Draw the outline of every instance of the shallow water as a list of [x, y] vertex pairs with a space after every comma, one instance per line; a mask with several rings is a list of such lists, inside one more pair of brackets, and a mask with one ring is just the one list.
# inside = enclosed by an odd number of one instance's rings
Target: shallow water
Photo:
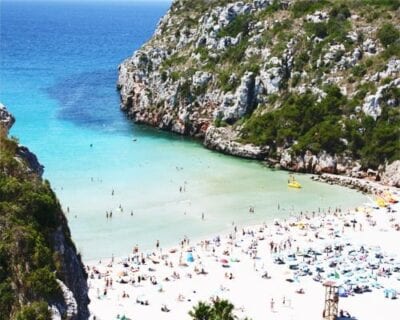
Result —
[[[311, 181], [308, 176], [299, 175], [298, 180], [304, 185], [301, 190], [287, 188], [287, 172], [269, 170], [259, 163], [226, 156], [206, 150], [196, 141], [132, 124], [119, 110], [119, 101], [115, 86], [117, 75], [117, 65], [150, 37], [160, 16], [166, 11], [168, 4], [86, 3], [25, 3], [1, 2], [1, 42], [0, 101], [6, 104], [18, 119], [11, 132], [34, 151], [45, 166], [45, 177], [50, 180], [67, 213], [74, 241], [86, 260], [128, 253], [135, 244], [148, 249], [159, 239], [162, 246], [173, 245], [185, 235], [196, 238], [230, 229], [233, 222], [242, 225], [263, 222], [295, 212], [321, 210], [339, 206], [344, 209], [365, 201], [365, 197], [353, 191]], [[113, 219], [106, 219], [106, 211], [113, 211]], [[248, 214], [249, 206], [255, 206], [255, 214]], [[205, 220], [200, 219], [204, 212]]]

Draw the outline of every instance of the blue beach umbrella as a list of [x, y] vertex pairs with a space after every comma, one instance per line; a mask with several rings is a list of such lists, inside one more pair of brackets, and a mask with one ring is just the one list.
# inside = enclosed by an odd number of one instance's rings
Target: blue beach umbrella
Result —
[[194, 262], [194, 258], [192, 253], [190, 252], [188, 252], [187, 257], [187, 262]]

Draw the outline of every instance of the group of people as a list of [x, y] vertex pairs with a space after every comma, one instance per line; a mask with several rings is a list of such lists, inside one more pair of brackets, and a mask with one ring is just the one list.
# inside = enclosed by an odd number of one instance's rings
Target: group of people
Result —
[[[179, 246], [166, 251], [162, 249], [159, 239], [155, 241], [155, 250], [149, 253], [142, 252], [137, 245], [133, 248], [131, 255], [117, 263], [110, 265], [101, 272], [97, 272], [95, 267], [89, 268], [90, 278], [97, 281], [99, 277], [107, 279], [113, 278], [119, 284], [130, 284], [135, 288], [132, 292], [148, 286], [155, 286], [160, 290], [164, 291], [162, 284], [198, 277], [202, 277], [215, 272], [214, 268], [209, 268], [210, 258], [216, 263], [222, 261], [220, 265], [229, 267], [245, 259], [250, 259], [253, 264], [253, 270], [263, 279], [275, 279], [275, 274], [268, 269], [268, 261], [279, 255], [290, 258], [289, 255], [302, 253], [312, 247], [317, 247], [328, 240], [336, 241], [344, 233], [358, 233], [376, 225], [375, 217], [366, 213], [357, 213], [334, 208], [326, 211], [322, 210], [318, 212], [302, 212], [289, 218], [253, 227], [238, 229], [236, 224], [232, 223], [232, 230], [224, 237], [218, 236], [200, 241], [196, 245], [186, 236], [179, 242]], [[227, 273], [226, 268], [220, 281], [230, 281], [243, 276], [230, 269]], [[270, 300], [270, 311], [279, 312], [275, 297]], [[307, 291], [302, 287], [298, 287], [291, 292], [304, 295]], [[333, 254], [339, 254], [344, 250], [339, 244], [336, 248], [332, 246]], [[282, 300], [282, 306], [288, 306], [290, 300], [286, 294]], [[106, 279], [103, 286], [105, 294], [110, 287]], [[179, 294], [177, 299], [187, 301], [191, 298]], [[122, 266], [125, 272], [116, 275], [115, 271]], [[304, 262], [310, 261], [310, 268], [313, 264], [311, 260], [317, 257], [313, 256]], [[122, 292], [122, 296], [129, 294], [125, 288]], [[393, 225], [399, 222], [390, 218]], [[354, 219], [354, 215], [360, 215], [359, 219]], [[167, 307], [163, 310], [174, 311]], [[100, 282], [94, 282], [97, 287]], [[367, 250], [363, 246], [360, 250]]]

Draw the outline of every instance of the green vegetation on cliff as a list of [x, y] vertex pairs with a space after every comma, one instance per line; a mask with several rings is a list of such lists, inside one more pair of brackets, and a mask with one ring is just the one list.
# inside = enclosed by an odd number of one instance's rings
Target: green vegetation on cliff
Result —
[[[59, 227], [69, 238], [69, 232], [66, 226], [66, 221], [55, 195], [51, 189], [49, 183], [29, 171], [23, 159], [17, 156], [18, 145], [16, 140], [7, 138], [4, 130], [0, 130], [0, 286], [0, 319], [35, 320], [50, 319], [48, 305], [62, 301], [62, 292], [55, 278], [64, 279], [62, 268], [62, 257], [53, 248], [53, 234]], [[72, 241], [68, 244], [73, 246]]]
[[[298, 142], [292, 146], [294, 153], [299, 154], [307, 150], [317, 154], [324, 149], [332, 153], [340, 154], [346, 151], [354, 158], [362, 159], [364, 167], [376, 167], [380, 164], [400, 158], [400, 108], [393, 108], [385, 104], [381, 115], [376, 121], [370, 116], [362, 114], [358, 120], [350, 117], [353, 112], [354, 101], [347, 99], [336, 86], [324, 88], [327, 95], [319, 103], [315, 96], [309, 91], [301, 95], [289, 94], [285, 97], [285, 101], [279, 109], [259, 115], [253, 114], [245, 123], [243, 130], [243, 140], [258, 145], [268, 145], [272, 147], [275, 153], [278, 146], [292, 145], [294, 141]], [[400, 89], [391, 87], [385, 94], [389, 96], [386, 100], [400, 96]]]

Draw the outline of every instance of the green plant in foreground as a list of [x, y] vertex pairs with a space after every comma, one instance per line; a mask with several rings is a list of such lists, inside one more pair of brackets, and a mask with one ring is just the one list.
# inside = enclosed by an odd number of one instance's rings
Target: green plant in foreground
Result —
[[234, 305], [227, 300], [221, 299], [223, 300], [217, 298], [211, 303], [200, 302], [195, 306], [193, 308], [189, 313], [189, 314], [193, 320], [233, 320], [238, 318], [233, 315]]

